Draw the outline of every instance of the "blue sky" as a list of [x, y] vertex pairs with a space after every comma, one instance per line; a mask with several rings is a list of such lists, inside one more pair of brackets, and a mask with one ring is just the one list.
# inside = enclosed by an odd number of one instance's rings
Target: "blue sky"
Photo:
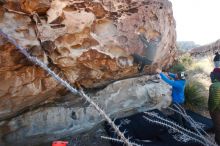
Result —
[[170, 0], [172, 3], [173, 7], [174, 17], [176, 21], [177, 41], [193, 41], [198, 44], [202, 45], [213, 42], [219, 39], [220, 39], [220, 0]]

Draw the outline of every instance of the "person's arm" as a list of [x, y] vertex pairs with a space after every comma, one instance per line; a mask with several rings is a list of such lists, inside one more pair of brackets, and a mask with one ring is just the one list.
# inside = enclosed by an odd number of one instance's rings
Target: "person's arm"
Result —
[[213, 72], [212, 71], [210, 74], [211, 81], [213, 84], [215, 77]]
[[176, 75], [172, 73], [169, 72], [168, 75], [174, 79], [175, 79]]
[[172, 80], [170, 80], [165, 74], [164, 75], [160, 69], [156, 69], [156, 72], [160, 74], [162, 80], [163, 80], [170, 85], [176, 87], [180, 87], [180, 86], [176, 81]]
[[160, 75], [162, 80], [163, 80], [170, 85], [173, 86], [175, 85], [174, 81], [169, 79], [168, 77], [161, 72]]

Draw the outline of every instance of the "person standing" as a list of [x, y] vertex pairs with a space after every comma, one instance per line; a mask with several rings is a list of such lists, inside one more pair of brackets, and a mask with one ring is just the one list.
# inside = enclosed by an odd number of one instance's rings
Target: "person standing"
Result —
[[220, 67], [219, 69], [220, 65], [220, 55], [217, 51], [215, 54], [215, 56], [213, 61], [214, 63], [214, 68], [210, 75], [211, 81], [212, 83], [216, 81], [214, 80], [217, 80], [219, 78], [220, 80]]
[[215, 140], [219, 146], [220, 144], [220, 67], [220, 56], [217, 51], [217, 53], [215, 53], [214, 62], [215, 67], [211, 73], [210, 76], [212, 84], [211, 85], [209, 88], [209, 92], [208, 107], [210, 115], [213, 121], [215, 133]]
[[[172, 95], [171, 93], [172, 99], [172, 107], [177, 110], [174, 105], [177, 104], [181, 105], [185, 102], [185, 98], [184, 93], [186, 81], [185, 78], [186, 78], [186, 74], [183, 72], [178, 72], [177, 74], [169, 73], [168, 72], [168, 76], [162, 73], [163, 72], [159, 69], [156, 69], [156, 72], [160, 74], [161, 79], [171, 86], [172, 86]], [[178, 122], [179, 124], [183, 126], [183, 119], [181, 115], [175, 112], [174, 115], [174, 116]], [[173, 79], [169, 79], [168, 77], [169, 76], [170, 77]]]

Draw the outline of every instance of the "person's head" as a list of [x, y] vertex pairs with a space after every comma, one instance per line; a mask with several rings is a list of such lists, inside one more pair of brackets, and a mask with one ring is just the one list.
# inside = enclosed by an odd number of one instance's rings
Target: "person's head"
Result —
[[215, 54], [214, 61], [213, 59], [215, 67], [215, 68], [219, 68], [220, 66], [220, 55], [217, 51]]
[[174, 79], [179, 80], [185, 80], [187, 75], [186, 76], [185, 72], [179, 72], [176, 74], [176, 78]]

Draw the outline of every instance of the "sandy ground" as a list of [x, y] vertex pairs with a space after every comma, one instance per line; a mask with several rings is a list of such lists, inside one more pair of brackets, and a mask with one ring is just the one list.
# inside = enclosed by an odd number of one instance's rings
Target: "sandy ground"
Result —
[[107, 140], [101, 139], [101, 136], [107, 136], [107, 135], [103, 126], [101, 124], [97, 126], [91, 130], [86, 133], [81, 134], [75, 137], [74, 136], [72, 137], [68, 137], [64, 139], [65, 141], [65, 139], [70, 142], [70, 146], [111, 146], [109, 141]]
[[[99, 124], [99, 125], [95, 127], [89, 131], [82, 133], [78, 135], [73, 136], [69, 136], [65, 138], [57, 140], [58, 141], [67, 141], [69, 142], [68, 146], [111, 146], [109, 141], [107, 140], [101, 139], [101, 136], [107, 136], [107, 134], [105, 130], [103, 125], [101, 124]], [[39, 146], [52, 146], [52, 142], [47, 142], [49, 143], [46, 143], [38, 145]]]

